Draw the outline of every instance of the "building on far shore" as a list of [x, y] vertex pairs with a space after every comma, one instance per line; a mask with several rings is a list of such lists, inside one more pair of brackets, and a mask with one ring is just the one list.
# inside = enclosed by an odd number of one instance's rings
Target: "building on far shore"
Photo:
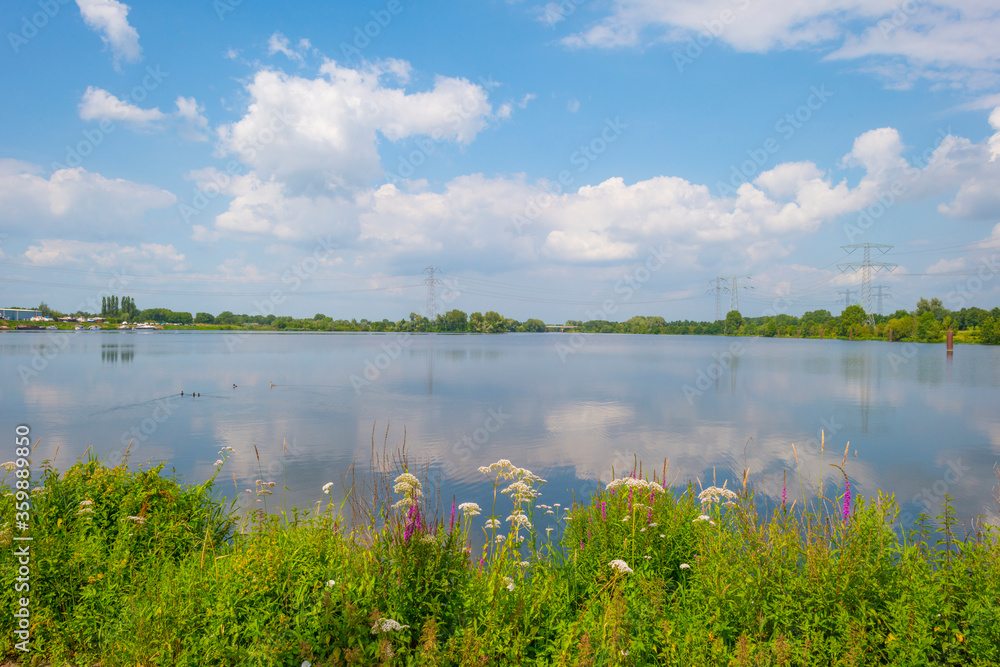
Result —
[[6, 309], [0, 309], [0, 319], [16, 321], [27, 320], [37, 317], [43, 317], [41, 310], [31, 309], [8, 308]]

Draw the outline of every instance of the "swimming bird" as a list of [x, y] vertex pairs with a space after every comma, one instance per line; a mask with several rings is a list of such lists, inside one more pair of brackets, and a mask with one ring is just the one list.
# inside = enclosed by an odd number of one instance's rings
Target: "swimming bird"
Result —
[[234, 382], [233, 387], [234, 389], [238, 387], [237, 386]]
[[183, 389], [180, 393], [181, 396], [184, 396], [184, 392]]

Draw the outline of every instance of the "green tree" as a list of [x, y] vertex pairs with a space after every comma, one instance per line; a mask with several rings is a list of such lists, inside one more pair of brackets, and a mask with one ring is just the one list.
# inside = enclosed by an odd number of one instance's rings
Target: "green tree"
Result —
[[209, 313], [205, 312], [200, 312], [195, 315], [194, 322], [198, 324], [213, 324], [215, 320], [214, 316]]
[[725, 320], [725, 333], [728, 335], [736, 335], [744, 324], [744, 319], [738, 310], [732, 310], [727, 313]]
[[855, 333], [859, 332], [865, 321], [866, 315], [864, 310], [860, 305], [854, 304], [844, 309], [839, 319], [839, 334], [846, 337], [852, 329]]
[[468, 326], [466, 313], [456, 309], [447, 312], [442, 316], [439, 315], [440, 328], [439, 330], [451, 332], [462, 332], [466, 331]]
[[992, 317], [986, 317], [981, 323], [978, 332], [979, 343], [991, 345], [1000, 345], [1000, 319]]
[[546, 326], [543, 321], [535, 318], [530, 318], [521, 325], [521, 330], [527, 332], [533, 332], [540, 333], [546, 331]]

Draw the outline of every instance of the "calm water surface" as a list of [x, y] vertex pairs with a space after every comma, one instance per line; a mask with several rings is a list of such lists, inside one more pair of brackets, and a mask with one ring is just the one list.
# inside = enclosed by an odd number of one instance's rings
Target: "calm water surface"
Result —
[[[634, 457], [659, 471], [669, 459], [668, 479], [679, 486], [691, 481], [740, 483], [744, 466], [765, 497], [780, 498], [782, 473], [788, 471], [789, 500], [813, 493], [821, 472], [829, 495], [842, 492], [840, 473], [828, 463], [842, 463], [845, 447], [850, 442], [846, 466], [855, 493], [893, 492], [910, 514], [951, 495], [961, 513], [999, 517], [993, 500], [1000, 443], [1000, 347], [959, 346], [950, 362], [942, 345], [712, 337], [540, 334], [460, 335], [251, 334], [144, 332], [5, 332], [0, 335], [0, 422], [10, 435], [18, 422], [30, 425], [39, 443], [35, 463], [58, 454], [56, 466], [66, 468], [91, 447], [100, 459], [116, 462], [132, 439], [130, 458], [137, 462], [167, 460], [187, 481], [200, 482], [211, 475], [221, 446], [236, 450], [221, 473], [223, 493], [242, 492], [260, 478], [286, 485], [289, 506], [320, 501], [322, 484], [338, 481], [352, 460], [368, 463], [374, 429], [377, 446], [406, 444], [412, 462], [441, 477], [442, 497], [489, 502], [492, 492], [477, 468], [504, 457], [548, 479], [541, 502], [565, 504], [610, 478], [610, 467], [630, 469]], [[826, 431], [826, 452], [820, 453], [820, 430]]]

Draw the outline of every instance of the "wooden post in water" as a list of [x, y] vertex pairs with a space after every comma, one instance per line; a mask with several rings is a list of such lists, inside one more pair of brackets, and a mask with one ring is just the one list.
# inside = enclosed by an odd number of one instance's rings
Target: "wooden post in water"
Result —
[[824, 331], [822, 327], [820, 329], [820, 340], [823, 340], [824, 336]]
[[946, 342], [947, 352], [948, 356], [953, 354], [953, 330], [949, 329], [947, 332]]
[[852, 341], [853, 339], [853, 328], [850, 328], [849, 331], [849, 341]]
[[891, 328], [888, 331], [888, 342], [893, 342], [893, 332]]

